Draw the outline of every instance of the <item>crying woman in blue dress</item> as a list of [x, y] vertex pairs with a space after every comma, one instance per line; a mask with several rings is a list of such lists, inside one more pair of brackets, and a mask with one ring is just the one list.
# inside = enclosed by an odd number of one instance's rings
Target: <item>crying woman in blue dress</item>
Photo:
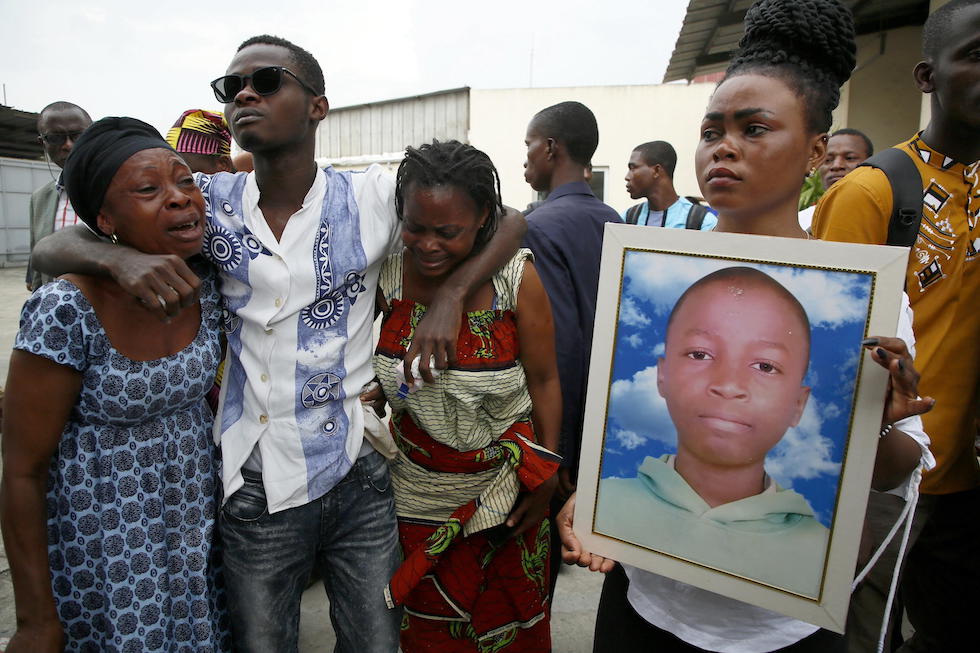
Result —
[[[3, 475], [0, 499], [4, 543], [10, 562], [16, 602], [17, 630], [6, 651], [21, 652], [129, 650], [224, 651], [229, 649], [211, 536], [217, 511], [218, 471], [211, 434], [211, 414], [204, 400], [220, 358], [218, 298], [213, 279], [204, 268], [198, 302], [184, 309], [166, 324], [109, 278], [70, 274], [38, 289], [25, 305], [10, 362], [3, 428]], [[77, 141], [64, 171], [68, 193], [79, 217], [95, 232], [144, 252], [187, 260], [193, 268], [204, 234], [204, 202], [187, 166], [151, 126], [132, 118], [106, 118], [90, 126]]]

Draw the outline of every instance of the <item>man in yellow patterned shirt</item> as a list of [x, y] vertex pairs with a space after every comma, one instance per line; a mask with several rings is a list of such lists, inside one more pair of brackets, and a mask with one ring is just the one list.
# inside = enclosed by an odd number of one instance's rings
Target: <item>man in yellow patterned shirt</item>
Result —
[[[932, 14], [923, 29], [923, 60], [913, 72], [920, 91], [931, 95], [931, 121], [924, 131], [898, 146], [914, 161], [923, 182], [922, 218], [917, 238], [910, 252], [905, 286], [913, 309], [921, 392], [937, 399], [934, 410], [922, 417], [938, 465], [923, 478], [913, 534], [922, 529], [909, 553], [901, 593], [915, 633], [901, 651], [959, 651], [975, 646], [973, 612], [980, 603], [980, 470], [974, 448], [976, 401], [980, 371], [980, 234], [980, 38], [980, 0], [954, 0]], [[861, 166], [833, 185], [817, 206], [813, 230], [820, 239], [884, 245], [893, 208], [892, 188], [882, 170]], [[879, 563], [880, 573], [855, 593], [847, 627], [852, 650], [873, 650], [890, 578], [891, 566]], [[894, 497], [872, 494], [868, 517], [876, 531], [888, 530], [902, 504]]]

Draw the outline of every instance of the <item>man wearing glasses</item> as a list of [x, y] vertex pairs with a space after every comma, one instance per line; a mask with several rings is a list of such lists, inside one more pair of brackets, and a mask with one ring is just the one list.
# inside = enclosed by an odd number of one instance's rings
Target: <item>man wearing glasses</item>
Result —
[[[279, 37], [259, 36], [243, 42], [224, 75], [211, 83], [238, 144], [254, 156], [254, 172], [196, 177], [206, 200], [207, 221], [203, 252], [220, 271], [228, 346], [215, 434], [220, 446], [225, 501], [219, 520], [224, 558], [224, 573], [235, 648], [239, 653], [297, 651], [300, 598], [312, 571], [323, 576], [330, 600], [330, 613], [340, 653], [396, 653], [401, 613], [387, 608], [383, 591], [401, 559], [387, 462], [368, 439], [360, 391], [373, 377], [371, 335], [379, 270], [386, 257], [401, 249], [401, 225], [394, 207], [394, 180], [376, 165], [357, 173], [318, 169], [313, 158], [317, 127], [329, 111], [321, 68], [310, 53]], [[160, 316], [190, 304], [199, 281], [179, 258], [146, 256], [123, 246], [112, 247], [77, 229], [54, 235], [36, 249], [37, 264], [52, 273], [108, 274]], [[502, 218], [497, 233], [483, 250], [459, 267], [416, 328], [406, 359], [422, 358], [426, 380], [430, 353], [442, 368], [453, 355], [465, 298], [516, 252], [524, 231], [523, 219], [512, 208]]]
[[[48, 105], [39, 114], [37, 126], [39, 134], [38, 139], [41, 143], [48, 160], [61, 170], [77, 138], [92, 122], [88, 112], [73, 103], [59, 101]], [[30, 243], [32, 251], [37, 241], [57, 230], [76, 223], [76, 216], [61, 181], [60, 174], [56, 181], [52, 172], [52, 180], [33, 193], [30, 202]], [[28, 290], [32, 291], [53, 278], [33, 269], [29, 263], [26, 280]]]

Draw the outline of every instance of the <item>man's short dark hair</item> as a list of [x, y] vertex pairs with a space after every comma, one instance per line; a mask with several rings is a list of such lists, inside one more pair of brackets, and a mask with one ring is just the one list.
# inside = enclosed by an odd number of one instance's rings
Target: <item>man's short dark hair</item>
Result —
[[65, 101], [55, 101], [44, 107], [38, 114], [38, 125], [46, 113], [53, 111], [76, 111], [80, 113], [91, 123], [91, 118], [86, 110], [73, 103]]
[[304, 81], [320, 95], [325, 94], [325, 83], [322, 68], [312, 54], [306, 50], [283, 38], [269, 35], [260, 35], [249, 38], [238, 47], [237, 53], [249, 46], [259, 44], [279, 46], [287, 49], [298, 70], [292, 71], [302, 77]]
[[933, 60], [947, 42], [946, 37], [952, 27], [954, 17], [960, 10], [980, 4], [980, 0], [951, 0], [929, 16], [924, 24], [922, 32], [922, 51], [926, 60]]
[[643, 159], [648, 166], [659, 165], [664, 169], [669, 177], [673, 178], [677, 160], [677, 155], [675, 150], [670, 143], [663, 141], [653, 141], [640, 144], [632, 150], [640, 153]]
[[599, 136], [597, 122], [592, 111], [581, 102], [567, 101], [546, 108], [537, 113], [531, 121], [543, 136], [553, 138], [563, 144], [571, 159], [582, 166], [589, 164], [598, 145]]
[[864, 141], [866, 149], [866, 156], [869, 157], [873, 155], [874, 151], [872, 142], [868, 136], [859, 130], [851, 128], [843, 128], [833, 132], [830, 136], [830, 138], [840, 135], [852, 135], [860, 138]]

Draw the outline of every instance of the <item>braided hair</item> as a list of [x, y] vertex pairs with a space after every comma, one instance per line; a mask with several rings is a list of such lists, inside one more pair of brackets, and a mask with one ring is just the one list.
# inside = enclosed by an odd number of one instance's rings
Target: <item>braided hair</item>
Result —
[[472, 146], [455, 140], [443, 141], [434, 140], [417, 148], [410, 146], [406, 148], [405, 155], [397, 170], [395, 196], [396, 211], [399, 219], [403, 219], [406, 189], [411, 186], [418, 189], [442, 186], [460, 189], [470, 197], [480, 213], [487, 211], [488, 217], [478, 232], [474, 241], [473, 252], [479, 251], [490, 239], [496, 230], [499, 218], [503, 211], [500, 189], [499, 175], [488, 155]]
[[746, 13], [744, 35], [720, 85], [730, 78], [748, 73], [780, 78], [803, 100], [809, 129], [815, 134], [827, 132], [832, 125], [832, 112], [839, 103], [841, 85], [849, 79], [856, 61], [855, 29], [851, 12], [837, 0], [758, 0]]

